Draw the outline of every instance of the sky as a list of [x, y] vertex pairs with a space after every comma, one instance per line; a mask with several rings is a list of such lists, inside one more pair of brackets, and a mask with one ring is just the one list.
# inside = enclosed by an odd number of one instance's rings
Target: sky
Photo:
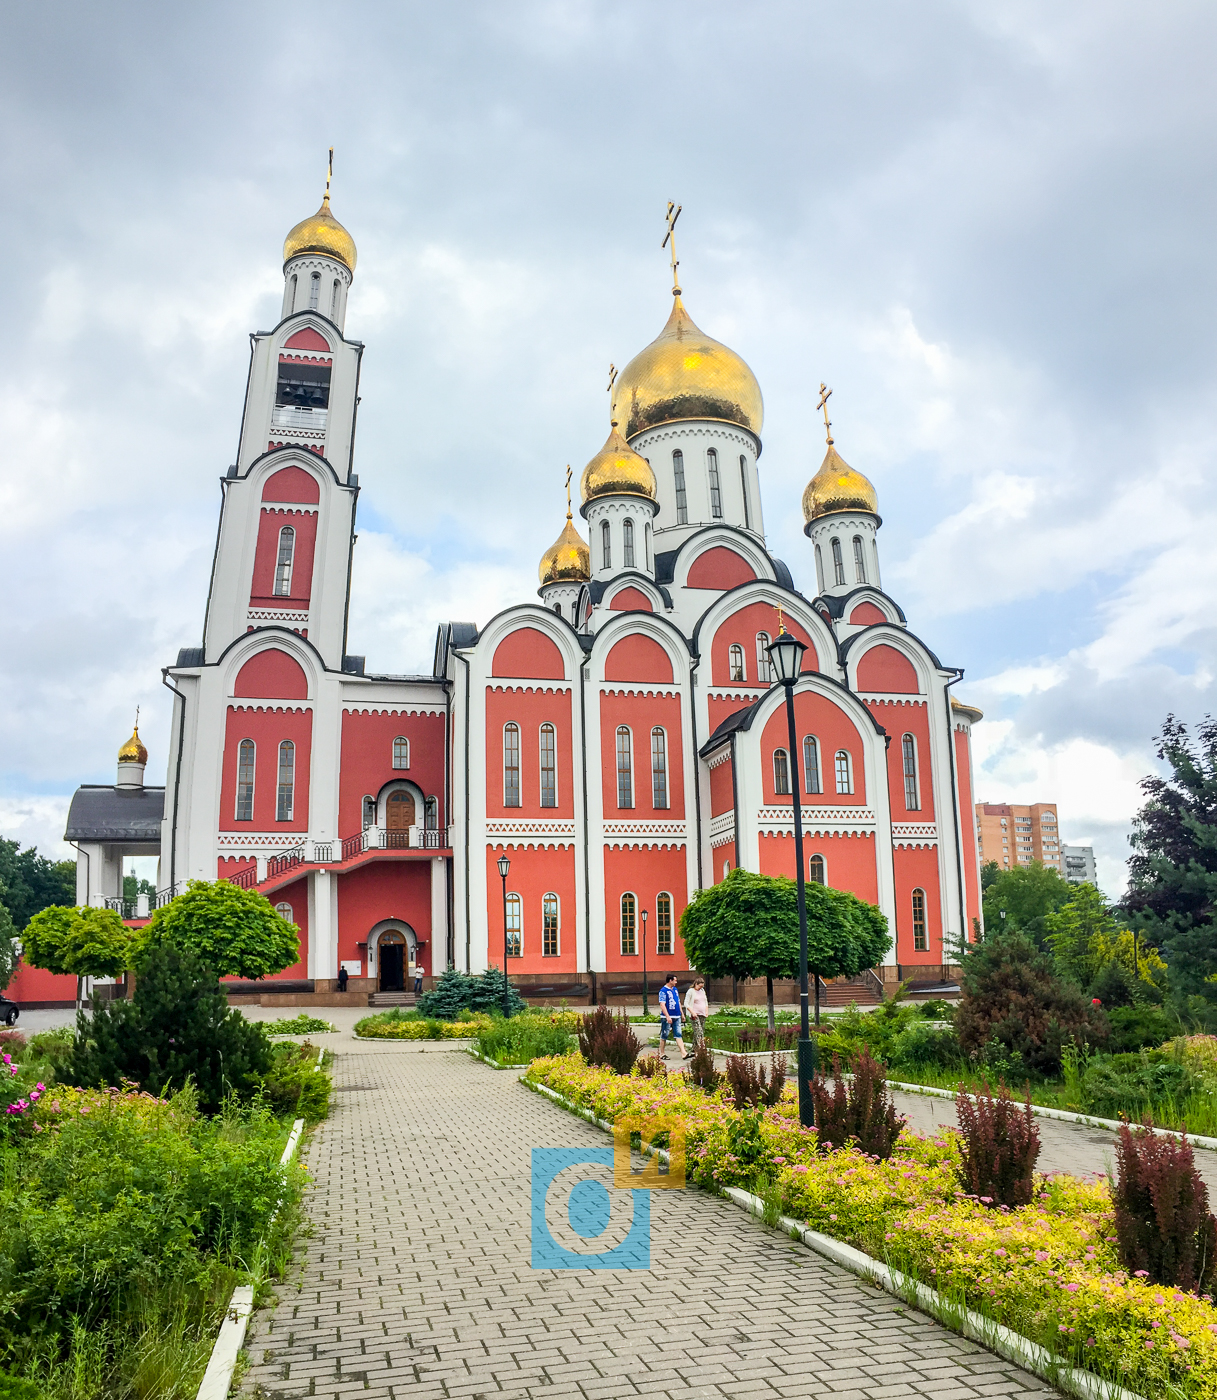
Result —
[[973, 737], [979, 799], [1057, 802], [1066, 841], [1095, 845], [1103, 889], [1119, 894], [1141, 778], [1156, 768], [1154, 737], [1168, 711], [1193, 724], [1213, 706], [1217, 416], [1217, 267], [1214, 263], [1217, 9], [1200, 3], [774, 3], [546, 1], [432, 4], [76, 4], [6, 7], [0, 61], [1, 158], [8, 250], [0, 389], [0, 834], [60, 856], [67, 803], [79, 782], [109, 782], [138, 704], [151, 781], [163, 780], [170, 708], [160, 669], [200, 638], [223, 473], [236, 454], [250, 333], [279, 320], [283, 236], [320, 202], [328, 146], [336, 147], [332, 208], [359, 245], [346, 334], [365, 342], [356, 462], [362, 488], [348, 648], [381, 672], [429, 672], [436, 628], [448, 618], [484, 622], [503, 606], [535, 597], [537, 558], [562, 527], [566, 463], [579, 472], [607, 433], [607, 376], [660, 332], [671, 304], [662, 214], [676, 200], [682, 285], [691, 316], [750, 362], [766, 397], [761, 478], [769, 545], [810, 595], [815, 578], [798, 502], [825, 449], [814, 402], [828, 382], [837, 450], [878, 488], [883, 583], [942, 662], [966, 671], [957, 693], [986, 712]]

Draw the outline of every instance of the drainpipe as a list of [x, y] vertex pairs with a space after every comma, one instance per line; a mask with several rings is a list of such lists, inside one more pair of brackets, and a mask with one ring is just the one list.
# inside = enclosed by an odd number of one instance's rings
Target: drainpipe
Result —
[[470, 745], [470, 667], [468, 659], [455, 650], [453, 655], [465, 666], [464, 727], [464, 803], [465, 905], [466, 936], [465, 941], [466, 973], [470, 973], [471, 945], [470, 873], [470, 788], [469, 767]]
[[696, 829], [697, 875], [699, 891], [704, 885], [704, 872], [702, 842], [702, 815], [700, 797], [700, 764], [696, 711], [695, 687], [697, 679], [697, 670], [700, 660], [700, 656], [690, 665], [690, 684], [689, 691], [692, 746], [692, 757], [694, 773], [694, 798]]
[[578, 664], [580, 695], [580, 716], [582, 771], [583, 815], [583, 830], [582, 834], [585, 898], [585, 940], [587, 969], [592, 985], [592, 1005], [597, 1004], [596, 976], [592, 968], [591, 931], [592, 914], [590, 900], [589, 829], [586, 727], [586, 671], [584, 659], [581, 655]]

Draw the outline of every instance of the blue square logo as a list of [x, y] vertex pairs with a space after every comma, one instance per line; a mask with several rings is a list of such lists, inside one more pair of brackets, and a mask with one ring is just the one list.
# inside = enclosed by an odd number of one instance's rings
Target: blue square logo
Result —
[[620, 1269], [645, 1270], [650, 1268], [650, 1191], [614, 1187], [614, 1149], [606, 1148], [534, 1148], [531, 1155], [531, 1264], [534, 1269]]

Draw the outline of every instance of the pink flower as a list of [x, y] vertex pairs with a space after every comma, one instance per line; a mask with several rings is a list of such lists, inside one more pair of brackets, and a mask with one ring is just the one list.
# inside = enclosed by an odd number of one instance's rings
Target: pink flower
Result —
[[1134, 1277], [1143, 1278], [1148, 1277], [1148, 1271], [1144, 1270], [1138, 1270], [1134, 1272]]
[[980, 1196], [979, 1199], [981, 1203], [988, 1204], [992, 1204], [993, 1198], [989, 1196]]
[[1160, 1320], [1153, 1320], [1151, 1323], [1151, 1327], [1155, 1329], [1161, 1328], [1163, 1324]]
[[1063, 1286], [1067, 1289], [1065, 1290], [1073, 1293], [1077, 1292], [1079, 1288], [1079, 1284], [1075, 1282], [1071, 1282]]
[[1035, 1261], [1041, 1263], [1046, 1261], [1049, 1257], [1048, 1253], [1044, 1251], [1038, 1250], [1034, 1254]]

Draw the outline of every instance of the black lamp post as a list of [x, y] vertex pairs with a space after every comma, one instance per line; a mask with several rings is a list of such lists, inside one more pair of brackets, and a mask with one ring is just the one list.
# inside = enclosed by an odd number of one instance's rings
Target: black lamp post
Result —
[[506, 1019], [510, 1014], [510, 990], [507, 975], [508, 941], [507, 894], [506, 882], [510, 866], [509, 859], [505, 854], [497, 860], [497, 865], [502, 881], [503, 903], [504, 972], [503, 1014]]
[[[805, 876], [801, 814], [801, 784], [793, 696], [793, 689], [800, 671], [801, 659], [807, 647], [783, 628], [768, 648], [776, 682], [784, 686], [789, 738], [789, 773], [792, 790], [795, 848], [797, 903], [800, 935], [800, 1035], [797, 1054], [800, 1124], [805, 1127], [814, 1126], [814, 1111], [810, 1083], [817, 1066], [817, 1050], [810, 1037], [809, 1010], [808, 938], [805, 893]], [[818, 975], [817, 975], [816, 1021], [819, 1022]]]
[[648, 1014], [648, 987], [646, 957], [647, 930], [648, 910], [644, 907], [641, 912], [642, 922], [642, 957], [643, 979], [643, 1013], [644, 1019]]

